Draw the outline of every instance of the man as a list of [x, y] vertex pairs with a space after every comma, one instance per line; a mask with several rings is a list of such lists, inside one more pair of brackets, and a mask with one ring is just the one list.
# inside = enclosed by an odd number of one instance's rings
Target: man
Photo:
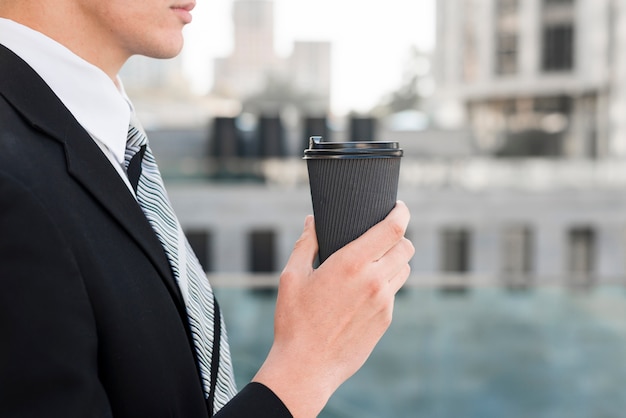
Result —
[[175, 56], [182, 47], [182, 27], [191, 21], [192, 2], [183, 0], [0, 0], [0, 417], [243, 417], [311, 417], [318, 414], [337, 387], [358, 370], [390, 323], [394, 297], [407, 278], [413, 246], [403, 237], [410, 214], [401, 201], [386, 219], [313, 270], [317, 244], [312, 216], [306, 219], [304, 230], [281, 276], [275, 318], [275, 341], [259, 373], [234, 398], [226, 334], [208, 283], [199, 281], [194, 269], [198, 261], [189, 252], [175, 216], [158, 212], [169, 208], [167, 199], [151, 200], [159, 191], [160, 179], [141, 129], [134, 126], [132, 107], [125, 98], [117, 73], [128, 58], [136, 53], [162, 59]]

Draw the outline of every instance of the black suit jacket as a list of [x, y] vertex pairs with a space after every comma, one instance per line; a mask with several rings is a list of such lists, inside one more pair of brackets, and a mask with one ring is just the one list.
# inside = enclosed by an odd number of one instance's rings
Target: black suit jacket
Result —
[[[39, 76], [25, 62], [0, 44], [0, 417], [99, 417], [132, 418], [179, 417], [190, 418], [211, 416], [203, 395], [183, 302], [161, 245], [135, 200], [104, 154]], [[216, 416], [236, 416], [275, 417], [290, 416], [283, 404], [270, 390], [259, 384], [250, 384]]]

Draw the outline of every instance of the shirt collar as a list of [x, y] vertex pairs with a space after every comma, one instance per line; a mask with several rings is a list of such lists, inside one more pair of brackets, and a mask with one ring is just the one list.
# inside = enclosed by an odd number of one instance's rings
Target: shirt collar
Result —
[[106, 146], [121, 164], [124, 160], [124, 154], [128, 129], [132, 107], [121, 86], [119, 90], [114, 82], [101, 70], [78, 56], [61, 44], [33, 29], [4, 18], [0, 18], [0, 42], [19, 56], [37, 72], [59, 98], [87, 132]]

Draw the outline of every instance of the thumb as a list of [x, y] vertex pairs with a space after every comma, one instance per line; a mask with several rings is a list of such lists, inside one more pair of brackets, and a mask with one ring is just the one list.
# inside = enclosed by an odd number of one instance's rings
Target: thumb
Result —
[[314, 219], [312, 215], [308, 215], [305, 220], [304, 229], [300, 237], [296, 242], [294, 248], [288, 261], [285, 270], [299, 271], [305, 268], [307, 272], [313, 269], [313, 264], [317, 255], [318, 249], [318, 244], [315, 229]]

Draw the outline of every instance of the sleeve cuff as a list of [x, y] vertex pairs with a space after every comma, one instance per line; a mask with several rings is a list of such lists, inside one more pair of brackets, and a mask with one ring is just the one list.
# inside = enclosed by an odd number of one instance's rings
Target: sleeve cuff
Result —
[[215, 415], [215, 418], [228, 418], [233, 417], [242, 418], [246, 417], [265, 418], [294, 418], [282, 401], [267, 387], [261, 383], [253, 382], [247, 385], [228, 403]]

